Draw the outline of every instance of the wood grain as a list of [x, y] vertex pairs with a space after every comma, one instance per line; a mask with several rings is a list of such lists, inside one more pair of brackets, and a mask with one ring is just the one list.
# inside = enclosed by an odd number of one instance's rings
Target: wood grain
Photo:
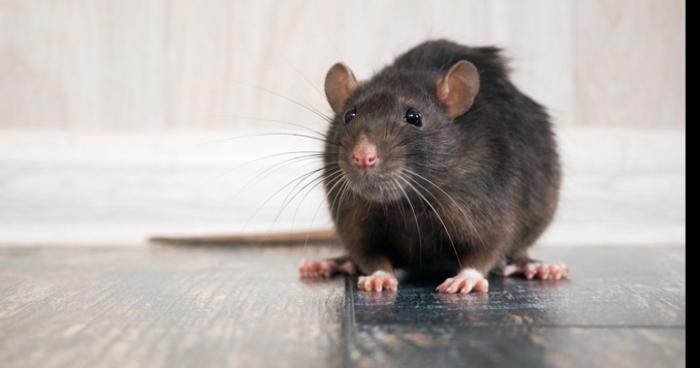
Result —
[[569, 247], [540, 249], [535, 255], [538, 259], [568, 262], [573, 270], [572, 280], [562, 282], [491, 278], [490, 294], [442, 295], [432, 290], [441, 279], [402, 277], [398, 293], [375, 294], [357, 291], [355, 278], [311, 282], [298, 279], [296, 267], [302, 258], [336, 256], [339, 250], [323, 247], [154, 247], [146, 248], [0, 248], [0, 361], [3, 367], [180, 367], [203, 366], [263, 367], [306, 367], [310, 366], [385, 367], [463, 366], [467, 363], [482, 366], [563, 367], [610, 365], [622, 367], [684, 366], [686, 346], [685, 253], [680, 247]]
[[[515, 83], [550, 108], [558, 123], [568, 125], [684, 127], [685, 44], [685, 6], [683, 1], [615, 0], [441, 1], [439, 6], [421, 1], [252, 1], [211, 0], [199, 5], [184, 0], [99, 2], [82, 0], [69, 2], [7, 1], [0, 2], [0, 128], [55, 129], [70, 131], [130, 131], [168, 129], [227, 129], [247, 127], [252, 123], [232, 115], [305, 120], [320, 128], [324, 122], [304, 109], [251, 85], [267, 88], [329, 112], [323, 94], [318, 92], [328, 67], [341, 60], [351, 66], [359, 78], [366, 78], [396, 55], [427, 38], [447, 37], [473, 45], [494, 44], [504, 47], [513, 61]], [[255, 122], [260, 126], [275, 127], [271, 122]]]
[[152, 235], [180, 236], [321, 230], [330, 228], [320, 189], [311, 190], [297, 212], [295, 203], [277, 218], [285, 193], [262, 205], [280, 186], [314, 165], [282, 167], [241, 195], [241, 185], [272, 161], [263, 161], [241, 170], [236, 163], [283, 150], [318, 150], [320, 146], [297, 140], [262, 139], [248, 141], [229, 138], [245, 134], [290, 131], [283, 120], [323, 131], [328, 121], [311, 110], [331, 114], [320, 87], [328, 67], [339, 60], [348, 63], [360, 79], [369, 77], [399, 53], [428, 38], [448, 37], [472, 45], [493, 44], [503, 47], [512, 61], [514, 83], [548, 108], [560, 133], [564, 160], [564, 184], [561, 209], [553, 227], [541, 241], [545, 244], [681, 244], [685, 238], [685, 6], [683, 1], [625, 0], [441, 1], [439, 6], [425, 1], [292, 1], [213, 0], [201, 5], [183, 0], [154, 0], [45, 2], [47, 1], [0, 1], [0, 223], [0, 242], [7, 244], [139, 244]]
[[[295, 154], [248, 162], [261, 157], [287, 152], [320, 150], [320, 142], [286, 137], [266, 137], [227, 140], [234, 132], [148, 134], [24, 133], [0, 134], [0, 234], [0, 242], [22, 246], [45, 245], [142, 245], [151, 236], [198, 236], [236, 234], [302, 232], [332, 228], [322, 189], [318, 186], [284, 186], [304, 173], [321, 166], [318, 160], [306, 160], [291, 164], [282, 162]], [[685, 133], [673, 131], [621, 129], [571, 129], [559, 130], [564, 173], [561, 202], [556, 219], [539, 243], [549, 245], [652, 245], [685, 244]], [[243, 134], [262, 134], [266, 130], [252, 130]], [[269, 175], [258, 175], [267, 170]]]
[[273, 250], [208, 248], [204, 249], [153, 247], [146, 249], [96, 249], [0, 250], [0, 361], [3, 367], [181, 367], [204, 366], [337, 366], [342, 311], [344, 306], [344, 287], [341, 279], [311, 285], [298, 280], [296, 267], [303, 257], [328, 255], [330, 251], [316, 248], [304, 252], [277, 247]]
[[435, 293], [434, 288], [444, 278], [426, 279], [407, 278], [399, 279], [399, 293], [378, 295], [357, 290], [354, 282], [347, 285], [352, 291], [353, 309], [345, 316], [353, 329], [346, 353], [349, 361], [358, 366], [439, 366], [454, 367], [467, 365], [484, 366], [557, 367], [601, 366], [632, 367], [680, 367], [685, 365], [686, 308], [685, 303], [685, 255], [681, 248], [551, 248], [539, 250], [534, 257], [547, 261], [563, 261], [570, 265], [573, 271], [571, 280], [560, 282], [491, 277], [489, 294], [445, 295]]

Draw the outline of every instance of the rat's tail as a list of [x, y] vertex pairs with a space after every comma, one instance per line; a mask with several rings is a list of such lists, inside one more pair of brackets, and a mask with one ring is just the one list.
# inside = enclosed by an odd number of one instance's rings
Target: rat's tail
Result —
[[262, 245], [268, 245], [319, 244], [332, 244], [340, 242], [337, 233], [333, 230], [318, 230], [316, 231], [262, 234], [232, 235], [177, 236], [156, 236], [149, 238], [149, 242], [161, 243], [173, 245], [249, 245], [253, 244]]

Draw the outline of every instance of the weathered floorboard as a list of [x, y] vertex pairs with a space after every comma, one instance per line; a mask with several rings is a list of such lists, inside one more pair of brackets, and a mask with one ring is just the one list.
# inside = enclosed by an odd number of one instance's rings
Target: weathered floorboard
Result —
[[299, 281], [296, 270], [302, 254], [311, 255], [319, 251], [284, 248], [206, 249], [156, 247], [151, 249], [38, 249], [0, 249], [0, 365], [7, 367], [70, 366], [103, 367], [286, 366], [337, 366], [342, 311], [344, 303], [344, 285], [341, 279], [311, 284]]
[[602, 365], [620, 367], [685, 365], [685, 256], [683, 247], [624, 247], [542, 248], [534, 255], [540, 259], [567, 261], [573, 268], [573, 279], [563, 282], [492, 278], [489, 295], [441, 295], [432, 290], [440, 280], [402, 278], [398, 294], [357, 292], [354, 278], [315, 282], [299, 281], [296, 268], [302, 258], [338, 254], [340, 249], [311, 247], [155, 247], [147, 248], [0, 248], [0, 365], [4, 367], [71, 367], [288, 366], [292, 367], [323, 366], [582, 366]]
[[346, 359], [359, 366], [434, 366], [510, 366], [529, 367], [552, 366], [613, 366], [617, 367], [662, 366], [685, 366], [685, 258], [683, 248], [549, 248], [540, 250], [534, 255], [539, 259], [565, 261], [573, 267], [573, 278], [566, 281], [535, 281], [491, 277], [489, 294], [445, 295], [432, 291], [442, 279], [401, 280], [398, 293], [377, 295], [357, 290], [354, 282], [348, 285], [352, 292], [353, 307], [347, 310], [346, 325], [352, 326]]

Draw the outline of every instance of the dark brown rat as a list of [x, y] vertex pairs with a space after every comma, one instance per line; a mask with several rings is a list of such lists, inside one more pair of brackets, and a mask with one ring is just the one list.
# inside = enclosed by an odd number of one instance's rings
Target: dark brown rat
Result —
[[325, 188], [330, 212], [348, 255], [334, 259], [305, 262], [300, 269], [302, 277], [329, 276], [339, 272], [353, 273], [358, 269], [363, 275], [357, 285], [365, 290], [397, 289], [396, 268], [412, 271], [440, 269], [457, 273], [436, 288], [442, 293], [488, 291], [486, 275], [499, 266], [502, 275], [523, 274], [528, 278], [561, 278], [569, 275], [566, 265], [535, 262], [528, 255], [528, 249], [550, 224], [557, 206], [560, 184], [560, 165], [550, 119], [543, 107], [518, 90], [509, 79], [507, 65], [498, 48], [490, 47], [468, 47], [444, 40], [424, 42], [403, 54], [369, 80], [359, 82], [347, 66], [338, 63], [329, 70], [325, 83], [326, 96], [336, 115], [327, 131], [324, 159]]

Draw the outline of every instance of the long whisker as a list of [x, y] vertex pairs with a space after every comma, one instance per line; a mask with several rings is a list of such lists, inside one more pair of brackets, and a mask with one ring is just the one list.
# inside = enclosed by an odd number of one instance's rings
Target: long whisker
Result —
[[292, 98], [271, 90], [264, 87], [246, 83], [240, 82], [233, 82], [246, 87], [253, 88], [257, 89], [277, 97], [284, 99], [288, 101], [313, 113], [325, 121], [329, 122], [333, 119], [314, 108], [296, 100]]
[[324, 166], [301, 175], [295, 178], [288, 182], [280, 188], [265, 200], [254, 212], [246, 222], [243, 227], [244, 231], [250, 222], [259, 212], [267, 203], [275, 197], [286, 188], [291, 185], [298, 180], [302, 180], [313, 174], [326, 169], [326, 167]]
[[293, 64], [285, 57], [283, 57], [283, 59], [288, 66], [297, 73], [297, 75], [303, 79], [310, 87], [318, 93], [318, 95], [325, 99], [326, 97], [324, 93], [322, 93], [320, 89], [313, 83]]
[[409, 169], [405, 168], [403, 169], [409, 174], [407, 178], [412, 181], [416, 184], [422, 187], [427, 191], [427, 189], [418, 183], [415, 179], [411, 179], [411, 175], [421, 179], [430, 184], [437, 189], [451, 201], [457, 209], [462, 215], [465, 221], [471, 229], [473, 234], [475, 235], [479, 242], [483, 245], [483, 240], [482, 240], [476, 227], [471, 221], [471, 217], [467, 215], [464, 211], [462, 206], [449, 194], [435, 183], [421, 175]]
[[[436, 203], [435, 207], [443, 209], [449, 208], [438, 197], [429, 189], [424, 186], [409, 175], [404, 175], [404, 178], [410, 181], [420, 189], [426, 193]], [[447, 223], [454, 226], [454, 221], [450, 221], [451, 217], [447, 217]]]
[[418, 233], [419, 247], [419, 264], [422, 264], [422, 237], [419, 222], [417, 217], [416, 212], [408, 195], [398, 182], [398, 180], [394, 179], [392, 180], [402, 193], [408, 202], [414, 218], [416, 227]]
[[[383, 204], [385, 214], [388, 218], [388, 212], [391, 205], [395, 205], [401, 214], [400, 218], [402, 219], [405, 218], [404, 209], [400, 201], [396, 201], [396, 203], [391, 203]], [[386, 182], [386, 188], [382, 187], [382, 191], [386, 190], [387, 194], [386, 197], [391, 198], [396, 198], [398, 193], [392, 182]]]
[[218, 139], [206, 141], [201, 143], [203, 145], [225, 142], [242, 139], [262, 137], [275, 136], [286, 136], [306, 138], [319, 141], [333, 145], [342, 146], [338, 143], [334, 142], [328, 140], [324, 138], [303, 134], [299, 133], [283, 132], [273, 132], [269, 133], [249, 134], [237, 136]]
[[461, 270], [462, 266], [461, 261], [457, 250], [453, 240], [445, 223], [440, 215], [433, 205], [423, 195], [418, 189], [405, 179], [403, 175], [399, 175], [399, 179], [403, 180], [409, 187], [413, 189], [413, 190], [431, 209], [435, 214], [438, 219], [442, 225], [453, 249], [458, 263]]
[[[256, 177], [249, 180], [243, 185], [235, 190], [232, 196], [228, 199], [226, 201], [232, 205], [238, 202], [238, 199], [252, 186], [256, 183], [262, 181], [266, 177], [270, 175], [274, 172], [280, 170], [284, 167], [285, 162], [283, 162], [257, 173]], [[308, 172], [297, 177], [290, 181], [290, 185], [297, 181], [295, 180], [306, 179], [305, 174], [312, 174], [318, 171], [314, 170], [310, 173]], [[294, 161], [297, 162], [304, 160], [304, 158], [295, 158]], [[284, 161], [290, 161], [289, 159]]]
[[[327, 174], [323, 174], [313, 179], [298, 190], [295, 189], [303, 182], [297, 183], [283, 203], [278, 213], [273, 222], [273, 226], [274, 225], [286, 207], [287, 207], [295, 200], [297, 196], [310, 186], [312, 186], [301, 199], [297, 208], [301, 205], [308, 195], [312, 191], [326, 179], [334, 178], [340, 173], [340, 169], [337, 169]], [[295, 195], [291, 195], [292, 192]]]
[[[334, 197], [330, 204], [329, 208], [331, 212], [334, 207], [339, 195], [343, 190], [347, 183], [348, 182], [341, 170], [341, 174], [333, 184], [327, 193], [331, 196], [339, 183], [340, 186], [333, 196]], [[296, 222], [296, 216], [299, 209], [300, 205], [298, 205], [295, 211], [292, 222], [293, 226]], [[305, 241], [303, 249], [306, 249], [308, 237]], [[325, 202], [322, 201], [321, 204]], [[328, 183], [331, 184], [331, 182]]]
[[[303, 182], [299, 182], [291, 189], [289, 194], [288, 194], [283, 202], [283, 205], [288, 201], [286, 200], [293, 201], [297, 194], [296, 190], [302, 183]], [[312, 180], [312, 182], [335, 174], [335, 172], [331, 172], [327, 174], [326, 173], [322, 173], [317, 177]], [[330, 165], [334, 165], [338, 162], [329, 162], [323, 167], [328, 168], [332, 167]], [[307, 186], [306, 185], [299, 190], [303, 191]], [[292, 193], [296, 193], [293, 196]]]
[[[331, 213], [331, 218], [333, 214], [332, 211], [335, 208], [338, 198], [342, 192], [344, 188], [348, 183], [348, 181], [343, 172], [342, 179], [342, 183], [341, 185], [333, 196], [333, 200], [331, 202], [329, 206], [329, 209]], [[332, 194], [331, 190], [327, 193]]]
[[343, 203], [344, 198], [348, 190], [350, 184], [349, 180], [346, 180], [345, 183], [341, 189], [341, 194], [338, 202], [338, 206], [336, 208], [336, 218], [339, 218], [340, 211]]
[[[312, 229], [319, 211], [325, 200], [321, 200], [314, 213], [311, 220], [311, 226], [310, 224], [309, 229], [307, 232], [304, 243], [304, 249], [306, 249], [308, 243], [309, 237], [311, 230]], [[340, 178], [333, 186], [333, 188], [331, 188], [329, 192], [331, 192], [336, 185], [344, 179], [344, 175], [341, 174], [339, 177]]]
[[297, 156], [294, 158], [301, 157], [310, 157], [308, 158], [317, 157], [323, 157], [324, 153], [321, 151], [286, 151], [288, 152], [283, 152], [267, 155], [250, 160], [237, 164], [230, 168], [226, 170], [217, 177], [220, 178], [228, 174], [233, 171], [254, 163], [268, 159], [276, 157], [289, 155], [294, 154], [305, 154], [302, 156]]
[[280, 119], [247, 116], [237, 115], [223, 114], [225, 115], [217, 115], [223, 118], [228, 118], [244, 120], [259, 121], [271, 122], [276, 123], [283, 124], [296, 127], [301, 128], [320, 135], [322, 138], [326, 135], [319, 131], [302, 124]]
[[[259, 171], [240, 188], [236, 191], [240, 194], [245, 192], [248, 189], [254, 184], [259, 182], [275, 172], [276, 172], [284, 168], [289, 164], [308, 160], [319, 159], [323, 156], [319, 156], [315, 155], [303, 155], [297, 156], [287, 159], [277, 163], [269, 167]], [[237, 197], [234, 197], [235, 200]]]

